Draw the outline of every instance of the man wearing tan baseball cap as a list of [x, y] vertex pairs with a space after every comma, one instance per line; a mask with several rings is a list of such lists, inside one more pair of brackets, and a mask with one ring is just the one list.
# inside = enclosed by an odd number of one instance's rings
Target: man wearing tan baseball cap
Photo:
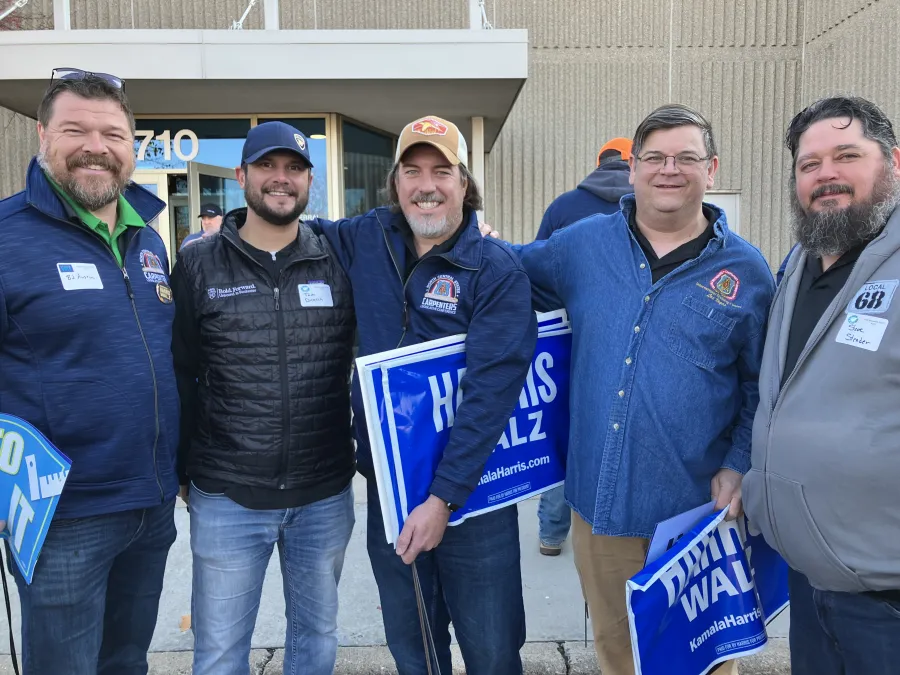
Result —
[[519, 651], [525, 639], [517, 507], [501, 508], [447, 528], [451, 513], [464, 505], [483, 475], [483, 467], [505, 429], [526, 379], [537, 339], [530, 283], [521, 266], [502, 243], [481, 235], [476, 214], [483, 206], [478, 186], [468, 169], [466, 141], [454, 123], [431, 115], [408, 123], [399, 136], [395, 162], [386, 180], [387, 205], [361, 216], [332, 223], [314, 220], [310, 225], [324, 233], [351, 281], [358, 328], [360, 357], [466, 332], [467, 368], [459, 386], [466, 392], [456, 410], [444, 453], [434, 473], [412, 487], [421, 491], [421, 503], [412, 502], [395, 545], [387, 543], [360, 387], [354, 377], [353, 404], [358, 470], [367, 478], [368, 510], [367, 536], [368, 550], [379, 592], [387, 642], [400, 675], [420, 675], [430, 670], [420, 624], [411, 564], [415, 561], [434, 644], [434, 659], [442, 674], [452, 672], [449, 626], [452, 620], [468, 675], [522, 675]]

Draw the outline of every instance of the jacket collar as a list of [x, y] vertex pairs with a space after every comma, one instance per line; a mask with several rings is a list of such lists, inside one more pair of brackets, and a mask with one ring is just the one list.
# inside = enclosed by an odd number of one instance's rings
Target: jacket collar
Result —
[[[65, 221], [69, 220], [68, 211], [65, 205], [48, 180], [35, 157], [31, 161], [27, 170], [25, 194], [26, 202], [34, 208], [51, 217]], [[131, 182], [126, 188], [123, 195], [145, 223], [149, 224], [166, 208], [165, 202], [141, 186]]]
[[[453, 248], [442, 256], [452, 263], [463, 268], [474, 269], [479, 269], [482, 262], [484, 244], [482, 235], [479, 229], [477, 213], [468, 208], [468, 219], [460, 226], [464, 228]], [[375, 214], [378, 221], [385, 230], [399, 239], [401, 233], [400, 224], [406, 222], [402, 212], [393, 213], [386, 207], [375, 208]]]
[[[297, 250], [292, 259], [305, 259], [325, 257], [328, 253], [321, 241], [312, 231], [308, 225], [301, 220], [299, 224], [297, 240], [298, 244]], [[228, 212], [225, 216], [220, 231], [222, 236], [239, 248], [243, 249], [243, 241], [239, 235], [239, 229], [244, 226], [247, 216], [247, 207], [241, 207]]]
[[[716, 239], [720, 241], [723, 248], [727, 246], [730, 239], [733, 235], [728, 227], [726, 217], [724, 210], [714, 204], [703, 202], [703, 206], [713, 211], [717, 216], [713, 225], [713, 229]], [[629, 221], [631, 212], [635, 209], [636, 204], [635, 195], [633, 194], [624, 195], [620, 200], [620, 207], [625, 218], [626, 226]]]

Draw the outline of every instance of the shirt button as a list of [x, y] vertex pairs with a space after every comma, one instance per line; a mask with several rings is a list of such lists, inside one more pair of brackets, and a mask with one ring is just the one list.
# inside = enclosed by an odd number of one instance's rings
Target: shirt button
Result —
[[634, 328], [634, 332], [637, 333], [641, 332], [640, 331], [640, 327], [639, 326], [635, 326]]
[[618, 395], [620, 398], [624, 397], [625, 393], [624, 390], [620, 390], [618, 393]]
[[285, 484], [280, 484], [279, 487], [279, 489], [285, 489]]
[[625, 360], [625, 364], [627, 365], [631, 365], [632, 361], [631, 357], [627, 357]]
[[646, 264], [645, 263], [641, 263], [640, 265], [640, 269], [644, 269], [646, 268]]
[[620, 424], [616, 423], [614, 424], [613, 425], [613, 429], [617, 431], [619, 430], [619, 425]]
[[644, 301], [646, 302], [644, 303], [649, 302], [650, 298], [650, 296], [645, 296]]

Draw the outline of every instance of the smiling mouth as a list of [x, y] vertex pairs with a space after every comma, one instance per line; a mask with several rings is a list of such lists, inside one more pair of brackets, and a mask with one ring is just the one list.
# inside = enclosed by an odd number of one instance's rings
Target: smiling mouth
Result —
[[683, 187], [685, 186], [679, 185], [662, 184], [653, 186], [659, 189], [678, 189]]
[[290, 193], [282, 191], [276, 191], [272, 190], [265, 193], [268, 195], [279, 197], [291, 197], [294, 196]]
[[416, 202], [416, 207], [417, 205], [420, 209], [427, 210], [432, 210], [438, 207], [442, 202], [434, 201], [423, 201], [419, 202]]

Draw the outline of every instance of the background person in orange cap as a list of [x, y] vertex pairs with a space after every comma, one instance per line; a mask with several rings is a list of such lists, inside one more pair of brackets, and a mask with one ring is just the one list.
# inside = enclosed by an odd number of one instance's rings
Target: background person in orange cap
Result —
[[629, 161], [631, 157], [632, 140], [619, 137], [610, 140], [600, 149], [597, 159], [597, 167], [574, 189], [558, 196], [545, 211], [536, 239], [540, 240], [547, 239], [557, 230], [594, 214], [610, 214], [619, 210], [619, 199], [624, 195], [633, 192], [629, 179]]
[[[574, 189], [558, 196], [545, 211], [536, 240], [548, 239], [555, 231], [594, 214], [610, 214], [619, 210], [619, 198], [634, 191], [629, 181], [629, 160], [631, 156], [632, 140], [620, 137], [609, 140], [600, 150], [597, 157], [597, 168]], [[562, 552], [562, 545], [569, 533], [571, 521], [571, 510], [564, 497], [564, 486], [542, 493], [538, 508], [539, 528], [539, 544], [541, 555], [556, 556]]]

